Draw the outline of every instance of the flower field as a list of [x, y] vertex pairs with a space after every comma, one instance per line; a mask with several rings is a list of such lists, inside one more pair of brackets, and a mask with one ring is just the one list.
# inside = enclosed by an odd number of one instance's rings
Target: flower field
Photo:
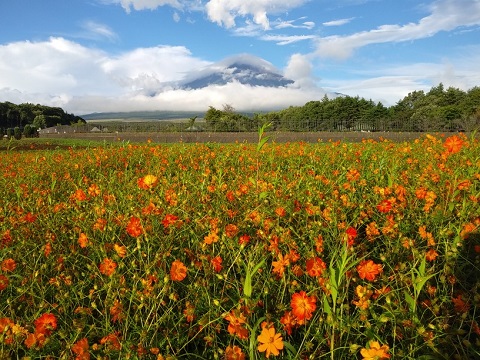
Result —
[[4, 151], [0, 156], [0, 359], [340, 359], [480, 359], [480, 142], [460, 134], [448, 137], [426, 135], [412, 142], [373, 141], [275, 144], [261, 139], [258, 144], [119, 144], [80, 149], [40, 151]]

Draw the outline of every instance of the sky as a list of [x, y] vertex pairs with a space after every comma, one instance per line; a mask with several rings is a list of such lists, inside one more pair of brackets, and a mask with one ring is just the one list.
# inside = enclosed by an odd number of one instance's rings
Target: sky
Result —
[[[0, 0], [0, 102], [31, 103], [62, 107], [65, 111], [79, 115], [98, 112], [151, 110], [184, 110], [205, 111], [211, 106], [219, 108], [227, 104], [239, 111], [265, 111], [301, 105], [335, 92], [381, 102], [386, 106], [394, 105], [409, 93], [418, 90], [426, 91], [439, 84], [467, 90], [480, 85], [480, 0], [174, 0]], [[246, 56], [259, 57], [295, 83], [284, 88], [253, 87], [237, 83], [192, 90], [180, 89], [172, 85], [194, 73], [230, 58]]]

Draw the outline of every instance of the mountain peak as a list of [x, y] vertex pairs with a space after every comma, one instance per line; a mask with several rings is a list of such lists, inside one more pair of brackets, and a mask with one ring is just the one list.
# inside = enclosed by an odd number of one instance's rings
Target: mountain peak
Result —
[[245, 85], [271, 87], [284, 87], [295, 82], [286, 78], [270, 63], [263, 59], [249, 54], [239, 54], [225, 59], [200, 70], [192, 73], [182, 82], [181, 87], [185, 89], [198, 89], [206, 87], [210, 85], [223, 85], [233, 82], [238, 82]]

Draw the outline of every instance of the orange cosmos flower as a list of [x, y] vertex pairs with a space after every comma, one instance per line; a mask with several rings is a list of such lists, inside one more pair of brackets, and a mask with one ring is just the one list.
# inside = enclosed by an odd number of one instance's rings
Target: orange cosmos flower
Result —
[[109, 258], [105, 258], [99, 266], [99, 269], [102, 274], [108, 276], [110, 276], [114, 273], [117, 266], [117, 265], [114, 261]]
[[389, 345], [384, 345], [380, 346], [380, 343], [376, 341], [370, 341], [368, 345], [368, 350], [367, 348], [361, 349], [360, 353], [363, 357], [363, 360], [377, 360], [388, 359], [391, 357], [388, 353], [389, 349]]
[[122, 345], [121, 345], [118, 333], [112, 333], [100, 339], [100, 344], [103, 345], [105, 344], [108, 349], [111, 350], [117, 351], [121, 350]]
[[72, 352], [76, 355], [75, 360], [88, 360], [90, 359], [89, 348], [88, 339], [86, 338], [82, 338], [84, 339], [79, 340], [74, 344], [73, 344], [71, 348]]
[[52, 250], [52, 247], [50, 242], [48, 243], [44, 246], [44, 253], [45, 257], [48, 257], [50, 254]]
[[259, 352], [265, 352], [266, 359], [271, 355], [278, 356], [280, 352], [278, 352], [284, 348], [283, 340], [281, 334], [275, 332], [275, 328], [273, 326], [267, 327], [269, 326], [262, 326], [262, 330], [261, 334], [257, 338], [258, 342], [260, 343], [257, 348]]
[[233, 347], [229, 346], [228, 345], [225, 351], [225, 360], [245, 360], [245, 355], [242, 351], [238, 346], [234, 345]]
[[426, 260], [429, 261], [433, 261], [437, 258], [439, 254], [438, 253], [435, 249], [431, 248], [426, 252]]
[[225, 227], [225, 233], [227, 237], [231, 238], [235, 236], [238, 232], [238, 227], [234, 224], [227, 224]]
[[180, 261], [176, 260], [172, 263], [170, 271], [170, 277], [172, 281], [181, 281], [185, 279], [187, 275], [187, 269], [185, 265]]
[[162, 221], [163, 226], [166, 228], [167, 228], [171, 225], [175, 224], [177, 222], [178, 218], [178, 217], [172, 214], [167, 214], [163, 220]]
[[97, 184], [91, 184], [88, 189], [88, 193], [90, 196], [95, 197], [101, 194], [101, 191]]
[[275, 210], [275, 214], [276, 212], [277, 216], [281, 217], [285, 217], [286, 215], [286, 210], [282, 207], [278, 207]]
[[383, 270], [382, 265], [374, 263], [372, 260], [362, 260], [358, 266], [357, 265], [357, 270], [360, 278], [363, 279], [367, 279], [365, 280], [371, 281], [375, 280], [376, 276], [380, 274]]
[[285, 267], [289, 265], [290, 263], [289, 259], [286, 255], [285, 258], [280, 252], [278, 255], [278, 261], [273, 261], [272, 264], [272, 268], [273, 266], [272, 272], [277, 275], [277, 278], [281, 278], [283, 276], [285, 269]]
[[232, 310], [231, 312], [227, 314], [224, 318], [225, 320], [229, 321], [229, 324], [227, 329], [230, 334], [235, 335], [235, 334], [241, 339], [247, 339], [248, 337], [248, 330], [243, 326], [246, 322], [246, 318], [244, 314], [240, 312], [238, 316], [237, 316], [236, 312]]
[[80, 233], [78, 240], [78, 243], [81, 248], [84, 248], [88, 246], [89, 242], [87, 237], [85, 233]]
[[218, 233], [218, 228], [213, 228], [209, 233], [208, 235], [204, 237], [204, 243], [209, 245], [210, 244], [218, 242], [219, 238]]
[[299, 292], [292, 295], [291, 304], [292, 312], [299, 322], [303, 323], [306, 320], [310, 320], [313, 315], [313, 313], [316, 309], [316, 300], [315, 296], [307, 296], [304, 290]]
[[141, 235], [143, 232], [143, 227], [142, 227], [140, 219], [136, 217], [132, 216], [130, 219], [128, 224], [126, 230], [129, 235], [133, 237], [137, 237]]
[[152, 175], [147, 175], [137, 180], [137, 184], [140, 189], [147, 190], [152, 188], [158, 184], [158, 179], [156, 176]]
[[377, 205], [377, 210], [382, 213], [387, 213], [391, 211], [392, 209], [392, 204], [390, 200], [385, 199]]
[[183, 313], [185, 317], [187, 322], [192, 322], [195, 318], [195, 306], [193, 305], [188, 301], [187, 300], [185, 310], [184, 308]]
[[322, 275], [326, 268], [326, 265], [323, 260], [318, 257], [315, 257], [308, 260], [307, 259], [306, 265], [306, 269], [308, 274], [313, 277], [318, 277]]
[[6, 272], [10, 272], [14, 271], [16, 267], [16, 263], [14, 259], [10, 258], [8, 259], [6, 259], [2, 262], [1, 267], [2, 271]]
[[452, 154], [459, 152], [464, 144], [464, 143], [463, 139], [462, 139], [456, 135], [449, 137], [445, 140], [445, 141], [443, 145], [447, 153]]
[[123, 306], [121, 302], [117, 299], [116, 298], [112, 307], [111, 306], [109, 311], [110, 313], [112, 322], [122, 321], [124, 318], [123, 310]]
[[116, 244], [114, 244], [114, 249], [117, 254], [120, 258], [124, 258], [125, 257], [127, 252], [127, 248], [124, 246]]
[[462, 299], [462, 295], [458, 295], [456, 298], [452, 298], [452, 303], [453, 301], [455, 311], [458, 313], [466, 313], [469, 309], [470, 308], [469, 304]]
[[51, 332], [57, 328], [57, 319], [54, 314], [48, 313], [44, 313], [46, 314], [42, 314], [39, 318], [34, 321], [35, 329], [35, 333], [39, 333], [43, 334], [47, 336], [51, 334]]
[[284, 315], [281, 317], [280, 322], [284, 327], [284, 331], [289, 335], [293, 334], [292, 333], [293, 328], [297, 325], [297, 320], [291, 311], [285, 311]]
[[2, 274], [0, 274], [0, 291], [2, 291], [6, 289], [8, 287], [9, 281], [8, 277]]
[[73, 200], [80, 201], [84, 201], [88, 198], [87, 197], [85, 193], [82, 189], [77, 189], [73, 195], [72, 196]]

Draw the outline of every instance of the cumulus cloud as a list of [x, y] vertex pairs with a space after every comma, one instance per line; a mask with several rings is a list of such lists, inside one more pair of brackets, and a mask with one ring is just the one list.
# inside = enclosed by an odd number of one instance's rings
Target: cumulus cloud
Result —
[[[46, 41], [38, 42], [17, 42], [0, 46], [0, 99], [17, 103], [29, 102], [61, 107], [76, 114], [84, 114], [92, 112], [147, 110], [191, 110], [206, 111], [209, 105], [219, 107], [225, 103], [230, 103], [238, 110], [266, 110], [284, 107], [287, 98], [289, 105], [302, 104], [313, 99], [320, 99], [323, 95], [322, 89], [280, 88], [254, 87], [237, 83], [231, 83], [221, 86], [212, 86], [196, 90], [184, 90], [176, 88], [175, 84], [197, 69], [211, 69], [211, 63], [195, 57], [183, 46], [162, 46], [138, 49], [115, 56], [103, 51], [86, 47], [62, 38], [51, 38]], [[222, 66], [232, 61], [245, 59], [269, 70], [277, 70], [268, 62], [245, 54], [219, 62], [217, 66]], [[302, 76], [292, 63], [289, 73]], [[300, 59], [293, 60], [298, 64]]]
[[287, 65], [284, 72], [284, 76], [295, 81], [295, 85], [304, 88], [316, 88], [316, 79], [313, 73], [313, 66], [307, 55], [297, 54], [291, 56]]
[[320, 38], [316, 41], [316, 54], [321, 57], [329, 57], [341, 59], [349, 58], [356, 49], [372, 44], [408, 41], [430, 37], [441, 31], [449, 31], [461, 27], [467, 26], [480, 25], [480, 1], [474, 0], [441, 0], [433, 3], [430, 7], [431, 14], [423, 18], [418, 23], [411, 23], [403, 25], [383, 25], [372, 30], [357, 33], [345, 36], [331, 36]]

